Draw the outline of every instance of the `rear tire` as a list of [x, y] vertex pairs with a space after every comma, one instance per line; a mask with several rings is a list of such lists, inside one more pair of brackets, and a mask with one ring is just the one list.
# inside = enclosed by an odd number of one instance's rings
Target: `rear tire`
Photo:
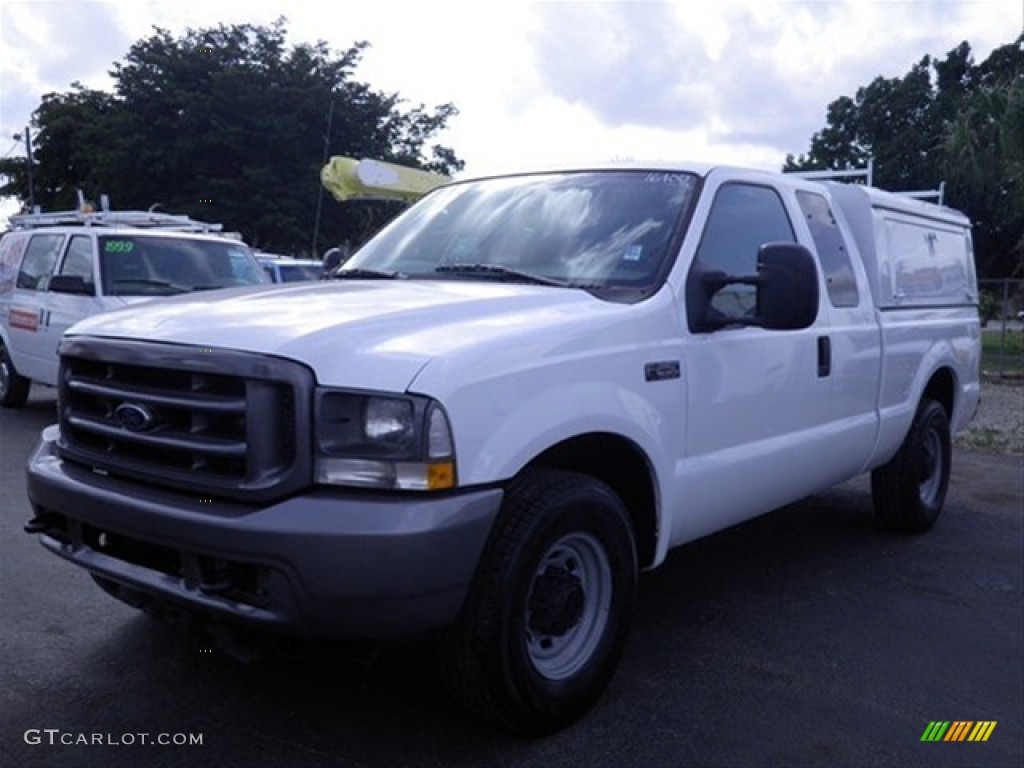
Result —
[[512, 482], [466, 600], [460, 622], [442, 636], [440, 646], [441, 669], [454, 696], [471, 711], [488, 720], [518, 732], [532, 735], [550, 733], [580, 718], [598, 699], [609, 681], [624, 649], [637, 586], [637, 564], [632, 529], [623, 503], [606, 485], [586, 475], [551, 470], [532, 470]]
[[8, 408], [18, 408], [23, 406], [27, 401], [31, 384], [30, 380], [18, 374], [5, 346], [0, 341], [0, 406]]
[[942, 510], [948, 486], [951, 463], [951, 446], [949, 422], [945, 409], [936, 400], [922, 400], [916, 413], [910, 430], [898, 452], [889, 463], [873, 471], [871, 476], [872, 492], [876, 518], [881, 525], [889, 529], [909, 533], [923, 533], [934, 525]]

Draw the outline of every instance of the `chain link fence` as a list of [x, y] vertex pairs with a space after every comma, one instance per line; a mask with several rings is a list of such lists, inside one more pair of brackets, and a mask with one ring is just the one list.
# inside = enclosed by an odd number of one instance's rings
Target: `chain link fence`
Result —
[[982, 327], [982, 371], [984, 375], [1001, 379], [1024, 380], [1024, 279], [985, 279], [979, 281], [980, 298], [979, 311]]

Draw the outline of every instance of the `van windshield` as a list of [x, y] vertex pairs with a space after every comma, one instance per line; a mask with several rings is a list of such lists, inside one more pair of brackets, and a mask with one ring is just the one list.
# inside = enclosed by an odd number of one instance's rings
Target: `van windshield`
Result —
[[661, 284], [670, 266], [673, 237], [693, 202], [697, 177], [683, 172], [607, 171], [515, 176], [452, 184], [429, 194], [388, 226], [334, 273], [334, 277], [384, 277], [518, 281], [586, 289], [596, 293], [629, 291], [647, 293]]
[[140, 235], [111, 235], [98, 237], [103, 290], [105, 295], [167, 295], [198, 290], [209, 290], [235, 286], [265, 283], [267, 279], [247, 247], [237, 242]]

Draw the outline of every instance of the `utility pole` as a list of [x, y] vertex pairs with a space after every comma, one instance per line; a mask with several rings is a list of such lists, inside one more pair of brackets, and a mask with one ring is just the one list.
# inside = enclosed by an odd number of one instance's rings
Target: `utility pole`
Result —
[[[317, 249], [324, 189], [323, 184], [319, 182], [319, 171], [318, 173], [318, 195], [316, 207], [311, 250], [311, 258], [315, 259], [319, 258]], [[335, 101], [335, 93], [332, 87], [330, 98], [329, 106], [326, 123], [326, 132], [324, 136], [324, 147], [321, 168], [326, 164], [329, 156], [331, 134]]]
[[[28, 127], [25, 127], [24, 140], [26, 148], [29, 192], [29, 212], [33, 211], [35, 206], [34, 201], [33, 161], [32, 152], [31, 135]], [[23, 135], [16, 133], [12, 135], [15, 141], [21, 141]]]

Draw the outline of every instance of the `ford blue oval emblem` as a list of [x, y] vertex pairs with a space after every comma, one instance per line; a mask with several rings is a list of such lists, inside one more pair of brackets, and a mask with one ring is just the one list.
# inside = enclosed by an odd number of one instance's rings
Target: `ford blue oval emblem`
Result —
[[124, 402], [115, 409], [114, 414], [121, 426], [131, 431], [141, 431], [146, 429], [152, 425], [154, 421], [154, 417], [152, 413], [145, 405], [128, 402]]

